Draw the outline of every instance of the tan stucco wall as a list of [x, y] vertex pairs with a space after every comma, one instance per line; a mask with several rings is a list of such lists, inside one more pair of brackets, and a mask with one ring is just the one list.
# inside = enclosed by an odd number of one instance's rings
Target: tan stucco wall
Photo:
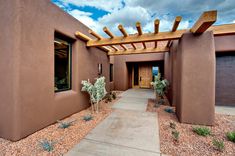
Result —
[[[164, 60], [164, 53], [157, 53], [155, 54], [145, 54], [127, 55], [118, 55], [114, 56], [114, 89], [117, 90], [126, 90], [131, 86], [128, 86], [129, 82], [128, 70], [127, 63], [128, 62], [140, 62], [153, 61], [157, 61]], [[131, 72], [129, 68], [129, 73]]]
[[[103, 74], [107, 79], [107, 90], [109, 90], [109, 59], [106, 53], [95, 48], [91, 48], [87, 49], [84, 42], [77, 40], [74, 35], [75, 31], [80, 31], [87, 34], [88, 28], [53, 4], [48, 0], [33, 1], [29, 0], [10, 0], [8, 1], [0, 1], [0, 17], [4, 22], [0, 22], [0, 28], [2, 32], [0, 36], [0, 45], [1, 49], [0, 58], [0, 78], [2, 85], [0, 89], [0, 136], [12, 140], [17, 140], [30, 134], [54, 122], [59, 119], [63, 118], [81, 110], [89, 106], [88, 100], [88, 96], [80, 91], [81, 87], [80, 81], [88, 78], [91, 80], [98, 76], [98, 63], [103, 63]], [[64, 34], [74, 39], [72, 54], [72, 90], [58, 93], [54, 93], [54, 34], [55, 30]]]

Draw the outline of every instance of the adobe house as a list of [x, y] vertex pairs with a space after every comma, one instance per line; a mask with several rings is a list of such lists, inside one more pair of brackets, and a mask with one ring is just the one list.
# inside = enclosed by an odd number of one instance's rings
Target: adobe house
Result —
[[81, 80], [88, 79], [92, 80], [101, 75], [106, 76], [107, 90], [126, 90], [130, 88], [149, 88], [153, 75], [159, 71], [169, 80], [171, 87], [168, 97], [172, 105], [176, 105], [177, 115], [180, 121], [187, 123], [212, 125], [214, 121], [214, 105], [235, 105], [235, 67], [235, 24], [212, 26], [218, 16], [216, 11], [204, 12], [192, 28], [185, 30], [176, 30], [182, 18], [177, 16], [170, 32], [158, 32], [160, 21], [156, 20], [153, 24], [155, 28], [152, 33], [144, 34], [138, 21], [136, 27], [139, 33], [129, 35], [121, 24], [118, 28], [124, 36], [114, 36], [107, 28], [103, 29], [111, 38], [103, 38], [80, 22], [63, 11], [48, 0], [33, 1], [27, 0], [9, 0], [0, 2], [0, 16], [1, 20], [0, 25], [1, 32], [0, 39], [0, 79], [1, 83], [0, 94], [0, 137], [15, 141], [25, 137], [59, 120], [89, 107], [89, 99], [86, 93], [81, 92]]

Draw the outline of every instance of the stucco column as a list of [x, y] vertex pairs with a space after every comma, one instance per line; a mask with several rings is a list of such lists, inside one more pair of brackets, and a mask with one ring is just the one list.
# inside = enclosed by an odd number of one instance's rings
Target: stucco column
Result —
[[177, 91], [179, 92], [177, 99], [176, 110], [177, 115], [180, 121], [186, 123], [208, 125], [212, 125], [214, 122], [214, 116], [215, 94], [215, 52], [214, 39], [213, 32], [209, 31], [204, 33], [196, 36], [191, 33], [185, 33], [182, 37], [179, 42], [179, 46], [177, 52], [177, 60], [179, 76], [178, 87]]

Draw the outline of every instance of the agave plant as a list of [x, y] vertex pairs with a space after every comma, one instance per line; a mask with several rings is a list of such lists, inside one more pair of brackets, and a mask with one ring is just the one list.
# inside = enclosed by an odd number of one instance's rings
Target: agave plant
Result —
[[153, 87], [155, 91], [157, 96], [156, 95], [158, 103], [160, 104], [164, 103], [161, 101], [163, 101], [165, 93], [166, 93], [169, 86], [169, 83], [166, 79], [162, 80], [161, 79], [161, 75], [159, 72], [158, 75], [154, 77], [154, 82], [151, 82], [151, 84]]
[[99, 77], [101, 78], [97, 78], [95, 84], [94, 82], [94, 86], [93, 84], [89, 82], [89, 78], [88, 81], [84, 80], [80, 83], [83, 85], [82, 90], [82, 91], [86, 91], [90, 95], [90, 99], [92, 110], [93, 111], [99, 112], [99, 103], [105, 96], [107, 92], [105, 88], [105, 77]]

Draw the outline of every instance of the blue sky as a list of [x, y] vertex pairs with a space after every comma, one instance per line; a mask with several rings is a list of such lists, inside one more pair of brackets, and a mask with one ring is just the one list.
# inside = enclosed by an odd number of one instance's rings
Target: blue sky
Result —
[[101, 34], [105, 35], [102, 31], [102, 27], [106, 26], [117, 35], [121, 35], [117, 28], [117, 24], [123, 24], [128, 32], [129, 33], [136, 33], [135, 24], [138, 20], [141, 22], [144, 32], [153, 32], [153, 21], [156, 19], [160, 19], [160, 31], [169, 31], [176, 16], [182, 16], [182, 21], [179, 26], [179, 30], [180, 29], [190, 28], [194, 23], [198, 19], [202, 12], [210, 10], [218, 10], [218, 17], [216, 25], [221, 24], [235, 23], [235, 0], [53, 0], [51, 1], [61, 8], [92, 29]]

